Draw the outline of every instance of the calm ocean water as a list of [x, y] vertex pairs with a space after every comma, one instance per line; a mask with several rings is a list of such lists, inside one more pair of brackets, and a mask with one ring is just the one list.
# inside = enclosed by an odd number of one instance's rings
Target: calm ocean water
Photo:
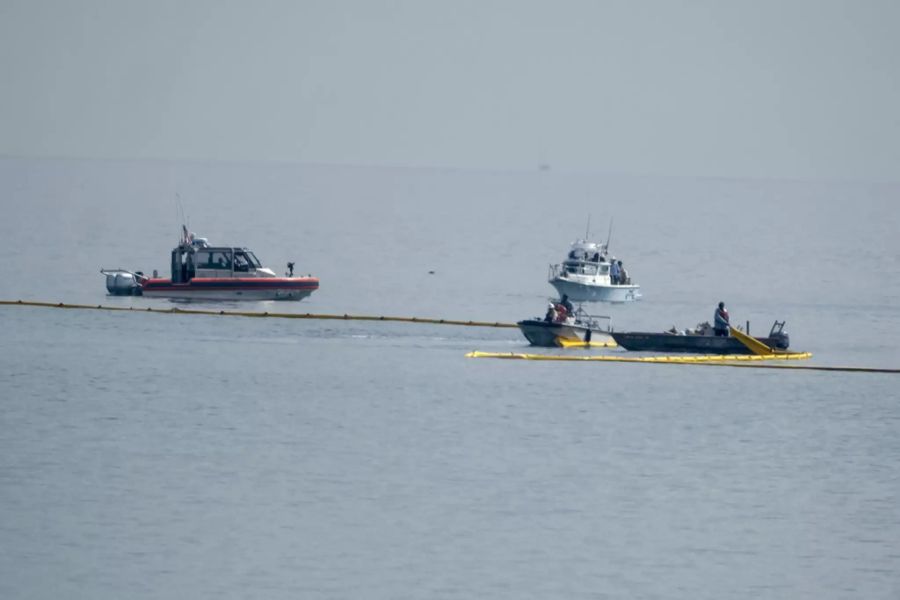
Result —
[[[900, 594], [900, 399], [897, 376], [652, 365], [466, 360], [468, 350], [521, 351], [527, 347], [517, 331], [365, 322], [295, 321], [0, 307], [0, 598], [897, 598]], [[175, 198], [179, 194], [193, 230], [214, 242], [248, 246], [279, 272], [288, 260], [321, 278], [321, 290], [300, 303], [201, 306], [510, 321], [539, 314], [551, 292], [545, 272], [585, 230], [588, 213], [599, 238], [614, 217], [612, 248], [643, 288], [644, 300], [632, 305], [594, 307], [620, 329], [662, 329], [709, 320], [719, 299], [757, 334], [784, 318], [795, 349], [814, 352], [813, 364], [900, 367], [900, 185], [676, 179], [544, 172], [502, 173], [283, 165], [0, 160], [1, 298], [169, 308], [167, 301], [106, 297], [100, 266], [164, 271], [180, 225]]]

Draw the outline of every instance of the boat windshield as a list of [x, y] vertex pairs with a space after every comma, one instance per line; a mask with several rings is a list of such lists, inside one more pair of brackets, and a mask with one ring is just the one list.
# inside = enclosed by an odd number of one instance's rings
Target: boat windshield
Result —
[[251, 266], [255, 268], [261, 268], [261, 264], [257, 257], [255, 256], [253, 252], [249, 251], [245, 251], [245, 254]]
[[260, 264], [258, 260], [250, 251], [244, 250], [235, 250], [234, 255], [234, 267], [235, 271], [239, 271], [246, 272], [260, 267]]

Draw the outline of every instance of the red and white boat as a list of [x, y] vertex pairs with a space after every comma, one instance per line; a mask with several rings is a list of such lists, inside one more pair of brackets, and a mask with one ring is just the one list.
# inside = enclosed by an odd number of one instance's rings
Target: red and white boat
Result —
[[184, 227], [181, 242], [171, 251], [171, 277], [167, 278], [149, 277], [138, 271], [133, 272], [122, 269], [100, 269], [106, 277], [107, 289], [111, 295], [140, 295], [181, 300], [290, 300], [299, 301], [318, 289], [320, 281], [314, 276], [293, 276], [294, 263], [288, 263], [288, 273], [283, 277], [279, 276], [272, 270], [263, 266], [253, 252], [244, 247], [210, 246], [205, 238], [197, 238]]

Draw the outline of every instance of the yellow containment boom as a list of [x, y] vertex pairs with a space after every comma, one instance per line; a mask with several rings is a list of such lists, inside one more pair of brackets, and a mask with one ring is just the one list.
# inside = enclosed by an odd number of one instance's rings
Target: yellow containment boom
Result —
[[550, 355], [506, 352], [500, 353], [474, 351], [464, 355], [468, 358], [484, 358], [515, 359], [543, 361], [618, 362], [645, 363], [695, 364], [714, 363], [746, 362], [800, 360], [811, 358], [813, 354], [806, 352], [785, 353], [762, 355], [681, 355], [640, 356], [608, 355], [581, 355], [577, 356], [565, 354]]
[[242, 317], [294, 319], [399, 322], [429, 324], [500, 328], [517, 328], [518, 324], [512, 323], [456, 320], [447, 319], [412, 317], [335, 314], [256, 312], [194, 309], [175, 307], [165, 308], [122, 306], [89, 305], [17, 300], [18, 301], [0, 300], [0, 306], [13, 306], [70, 309], [81, 310], [95, 310], [185, 315], [231, 316]]
[[468, 358], [518, 359], [529, 361], [562, 361], [664, 364], [735, 367], [766, 369], [783, 369], [859, 373], [877, 373], [900, 374], [900, 369], [894, 368], [812, 365], [796, 364], [798, 360], [811, 358], [813, 354], [806, 352], [781, 352], [764, 355], [693, 355], [640, 356], [602, 355], [547, 355], [516, 353], [510, 352], [498, 353], [474, 351], [464, 355]]

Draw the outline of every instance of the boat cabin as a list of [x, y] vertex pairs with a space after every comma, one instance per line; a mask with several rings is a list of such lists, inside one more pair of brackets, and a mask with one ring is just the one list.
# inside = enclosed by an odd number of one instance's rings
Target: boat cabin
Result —
[[248, 248], [236, 247], [214, 247], [208, 246], [205, 240], [201, 238], [193, 240], [190, 244], [182, 243], [172, 251], [171, 260], [171, 283], [185, 283], [194, 278], [223, 278], [272, 276], [268, 269], [263, 268], [258, 258]]
[[563, 265], [563, 272], [566, 274], [574, 274], [592, 276], [609, 276], [610, 263], [605, 262], [599, 262], [595, 263], [590, 261], [572, 261], [566, 260]]

